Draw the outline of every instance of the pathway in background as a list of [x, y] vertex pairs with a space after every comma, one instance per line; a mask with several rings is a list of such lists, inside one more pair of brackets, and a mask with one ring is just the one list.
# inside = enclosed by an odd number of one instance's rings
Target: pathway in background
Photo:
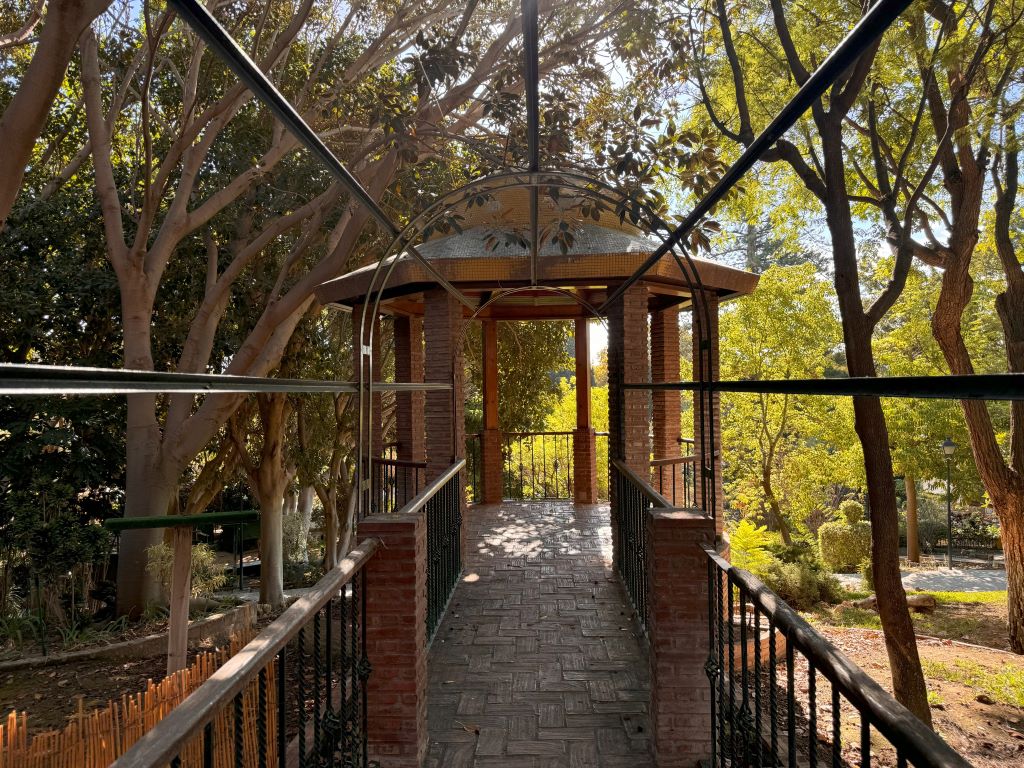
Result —
[[[956, 569], [939, 568], [932, 570], [901, 570], [904, 588], [927, 591], [973, 592], [990, 591], [1003, 591], [1007, 589], [1006, 570]], [[843, 585], [849, 588], [861, 588], [861, 579], [858, 574], [836, 574]]]
[[467, 564], [430, 652], [428, 709], [431, 739], [428, 764], [432, 768], [646, 768], [652, 765], [648, 743], [649, 668], [646, 654], [637, 638], [635, 624], [622, 590], [611, 569], [611, 545], [608, 506], [575, 506], [566, 502], [534, 502], [471, 507], [468, 512]]

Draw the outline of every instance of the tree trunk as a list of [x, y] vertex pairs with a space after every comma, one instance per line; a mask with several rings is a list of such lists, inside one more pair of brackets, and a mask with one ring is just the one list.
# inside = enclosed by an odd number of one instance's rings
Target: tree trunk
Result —
[[5, 223], [19, 192], [26, 167], [29, 163], [35, 143], [43, 128], [55, 98], [64, 79], [68, 64], [83, 31], [109, 4], [108, 0], [49, 0], [35, 52], [20, 86], [0, 116], [0, 144], [4, 149], [0, 156], [0, 232], [4, 230]]
[[1010, 646], [1014, 653], [1024, 654], [1024, 522], [1024, 497], [1017, 495], [1011, 497], [999, 516], [1001, 525], [1001, 537], [1004, 555], [1008, 586], [1008, 618]]
[[268, 488], [266, 494], [261, 492], [260, 511], [260, 558], [261, 562], [260, 577], [260, 603], [269, 605], [276, 611], [284, 606], [283, 579], [283, 496], [281, 492], [274, 493], [272, 488]]
[[308, 552], [308, 541], [312, 518], [312, 510], [315, 491], [313, 487], [308, 485], [302, 487], [298, 496], [297, 513], [300, 517], [300, 521], [297, 548], [300, 562], [307, 565], [309, 561]]
[[907, 500], [906, 505], [907, 558], [910, 563], [920, 563], [920, 552], [918, 526], [918, 509], [916, 485], [916, 480], [911, 474], [905, 473], [905, 483]]

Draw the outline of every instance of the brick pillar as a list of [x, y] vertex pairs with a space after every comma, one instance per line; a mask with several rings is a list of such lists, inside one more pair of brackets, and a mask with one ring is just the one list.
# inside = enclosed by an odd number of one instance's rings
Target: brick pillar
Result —
[[[397, 458], [408, 461], [423, 461], [426, 457], [424, 427], [425, 397], [423, 391], [396, 393], [396, 424]], [[409, 316], [394, 316], [395, 369], [396, 382], [423, 383], [424, 377], [423, 318]], [[417, 471], [424, 485], [423, 471], [410, 468], [399, 469], [397, 488], [397, 506], [401, 506], [415, 495]]]
[[[373, 450], [371, 455], [378, 457], [382, 455], [383, 445], [382, 408], [382, 392], [376, 391], [372, 399], [372, 420], [370, 432]], [[368, 341], [368, 332], [360, 333], [363, 308], [361, 305], [355, 305], [352, 312], [353, 340], [353, 364], [354, 376], [358, 379], [360, 368], [360, 355], [363, 347]], [[380, 350], [381, 326], [379, 316], [374, 321], [372, 354], [373, 366], [372, 381], [377, 382], [381, 381], [381, 366], [382, 358]], [[363, 381], [369, 380], [364, 371]]]
[[482, 486], [482, 498], [484, 503], [501, 503], [503, 496], [503, 469], [502, 442], [498, 414], [499, 381], [498, 368], [498, 329], [497, 322], [493, 320], [483, 320], [482, 325], [483, 432], [481, 442], [481, 456], [480, 479]]
[[591, 380], [589, 350], [588, 323], [587, 319], [576, 319], [575, 326], [576, 427], [573, 435], [573, 499], [576, 504], [595, 504], [597, 500], [596, 440], [591, 417]]
[[[678, 309], [674, 307], [651, 313], [651, 382], [679, 381], [680, 377], [680, 338]], [[671, 458], [681, 455], [680, 432], [680, 393], [676, 391], [656, 391], [652, 392], [653, 438], [653, 455], [655, 459]], [[681, 504], [683, 499], [682, 477], [680, 473], [681, 465], [667, 465], [654, 470], [651, 475], [656, 488], [674, 504]]]
[[426, 346], [425, 381], [453, 384], [453, 391], [427, 391], [426, 396], [426, 441], [427, 483], [438, 476], [452, 464], [457, 457], [465, 457], [464, 403], [464, 370], [461, 331], [463, 321], [461, 304], [444, 289], [432, 289], [425, 292], [424, 332]]
[[[718, 533], [722, 534], [724, 519], [724, 492], [721, 467], [721, 414], [719, 393], [702, 397], [695, 393], [694, 402], [695, 505], [711, 514], [711, 490], [714, 488], [714, 509]], [[698, 356], [703, 353], [708, 364], [706, 379], [713, 381], [719, 380], [719, 334], [718, 309], [719, 303], [717, 295], [705, 293], [704, 298], [710, 318], [710, 327], [698, 333], [698, 328], [703, 322], [703, 312], [699, 323], [696, 317], [693, 324], [693, 357], [694, 363], [693, 380], [699, 380], [697, 365]], [[713, 416], [713, 429], [709, 428], [707, 415]], [[700, 337], [702, 334], [707, 338], [703, 343]], [[699, 304], [694, 311], [700, 312]]]
[[651, 588], [649, 594], [649, 619], [652, 745], [656, 764], [659, 768], [689, 768], [710, 757], [711, 741], [710, 688], [704, 667], [709, 653], [708, 630], [708, 593], [706, 557], [699, 545], [713, 545], [715, 531], [711, 520], [693, 511], [654, 511], [647, 516], [646, 537], [648, 577]]
[[[646, 390], [625, 390], [621, 384], [647, 382], [649, 373], [647, 341], [648, 337], [647, 291], [643, 284], [633, 284], [609, 310], [608, 319], [609, 437], [609, 458], [623, 461], [641, 477], [648, 476], [650, 459], [649, 414], [650, 391]], [[616, 516], [612, 514], [613, 562], [618, 565], [619, 552], [615, 543], [618, 539]], [[616, 507], [617, 501], [614, 483], [609, 483], [612, 507]]]
[[367, 692], [369, 757], [383, 768], [419, 768], [424, 762], [428, 746], [427, 710], [426, 589], [426, 525], [424, 515], [373, 515], [359, 522], [359, 538], [377, 537], [383, 543], [366, 565], [366, 632], [367, 654], [371, 667]]

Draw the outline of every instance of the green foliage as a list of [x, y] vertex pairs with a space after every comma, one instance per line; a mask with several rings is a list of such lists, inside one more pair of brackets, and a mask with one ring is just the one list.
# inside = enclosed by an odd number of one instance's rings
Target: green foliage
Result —
[[[550, 411], [544, 422], [544, 429], [548, 431], [570, 431], [576, 428], [576, 399], [575, 376], [559, 380], [558, 393], [552, 396], [550, 402]], [[606, 385], [591, 387], [591, 422], [596, 432], [608, 432], [608, 390]], [[600, 438], [596, 440], [596, 461], [599, 468], [608, 466], [608, 440]], [[599, 471], [597, 476], [598, 494], [599, 499], [608, 499], [608, 473]]]
[[[194, 544], [191, 550], [191, 597], [196, 598], [210, 596], [227, 582], [227, 576], [222, 567], [218, 566], [214, 549], [206, 544]], [[166, 542], [147, 548], [147, 570], [157, 578], [166, 590], [170, 590], [170, 583], [173, 564], [173, 550]]]
[[770, 551], [770, 547], [778, 540], [777, 536], [768, 531], [765, 526], [759, 526], [746, 518], [740, 521], [730, 532], [729, 539], [731, 558], [732, 563], [737, 567], [750, 571], [756, 575], [763, 573], [768, 566], [776, 559]]
[[858, 569], [861, 576], [862, 584], [867, 591], [872, 592], [875, 590], [872, 562], [870, 558], [864, 558], [859, 564]]
[[840, 517], [845, 521], [848, 526], [853, 526], [864, 519], [864, 506], [859, 502], [852, 499], [846, 499], [839, 506], [838, 512]]
[[837, 520], [822, 525], [818, 532], [819, 551], [821, 559], [826, 566], [835, 571], [846, 572], [855, 570], [864, 559], [870, 557], [871, 549], [871, 524], [862, 520], [852, 523]]
[[784, 600], [796, 609], [805, 610], [821, 603], [836, 603], [843, 599], [843, 590], [835, 576], [818, 563], [804, 559], [796, 562], [787, 563], [779, 560], [773, 560], [758, 574], [765, 584]]
[[1020, 708], [1024, 706], [1024, 668], [1015, 664], [1006, 664], [995, 670], [973, 661], [960, 659], [950, 663], [924, 660], [922, 664], [925, 674], [930, 678], [955, 682], [987, 694], [996, 702]]

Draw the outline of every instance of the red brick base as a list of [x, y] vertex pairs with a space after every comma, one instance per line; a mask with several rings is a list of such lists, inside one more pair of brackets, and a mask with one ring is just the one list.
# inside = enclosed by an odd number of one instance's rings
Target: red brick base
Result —
[[501, 430], [495, 429], [486, 429], [482, 431], [481, 444], [481, 460], [480, 474], [482, 485], [482, 497], [484, 503], [501, 503], [504, 491], [503, 485], [504, 479]]
[[366, 608], [367, 654], [372, 670], [368, 681], [368, 739], [370, 760], [379, 762], [381, 768], [418, 768], [423, 763], [428, 746], [427, 710], [426, 595], [426, 524], [423, 515], [375, 515], [359, 523], [359, 538], [376, 537], [383, 543], [366, 566]]
[[651, 720], [654, 755], [658, 768], [689, 768], [710, 757], [711, 744], [710, 687], [704, 668], [709, 651], [708, 638], [707, 560], [699, 545], [714, 542], [714, 521], [692, 511], [654, 511], [648, 517], [647, 528], [651, 689]]
[[578, 429], [573, 432], [573, 499], [575, 503], [584, 504], [592, 504], [597, 503], [596, 437], [594, 429]]

